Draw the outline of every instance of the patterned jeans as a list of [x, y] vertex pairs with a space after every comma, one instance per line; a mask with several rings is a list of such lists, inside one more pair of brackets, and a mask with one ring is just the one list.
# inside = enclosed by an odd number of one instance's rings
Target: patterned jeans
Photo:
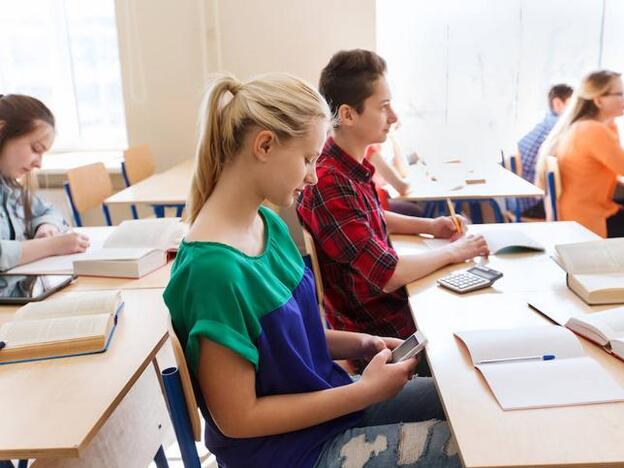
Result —
[[357, 426], [340, 434], [326, 443], [314, 468], [371, 468], [401, 466], [406, 467], [461, 467], [456, 442], [450, 433], [432, 378], [417, 377], [411, 380], [394, 399], [373, 405], [365, 410], [364, 416]]

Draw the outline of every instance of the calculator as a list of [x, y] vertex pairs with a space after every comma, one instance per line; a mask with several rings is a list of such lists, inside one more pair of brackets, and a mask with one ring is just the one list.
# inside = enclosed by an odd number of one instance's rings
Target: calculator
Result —
[[452, 273], [438, 280], [437, 283], [441, 286], [458, 293], [465, 293], [476, 290], [489, 287], [497, 280], [503, 276], [502, 272], [480, 265], [474, 267], [464, 271]]

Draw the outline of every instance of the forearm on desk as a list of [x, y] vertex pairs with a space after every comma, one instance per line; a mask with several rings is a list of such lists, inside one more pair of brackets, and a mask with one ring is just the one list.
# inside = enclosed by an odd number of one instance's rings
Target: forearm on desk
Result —
[[449, 249], [445, 248], [441, 248], [421, 253], [401, 255], [394, 271], [394, 272], [384, 287], [382, 291], [389, 293], [416, 280], [428, 275], [437, 270], [455, 261]]
[[387, 227], [390, 234], [430, 234], [432, 231], [432, 219], [409, 216], [403, 215], [389, 211], [384, 211]]

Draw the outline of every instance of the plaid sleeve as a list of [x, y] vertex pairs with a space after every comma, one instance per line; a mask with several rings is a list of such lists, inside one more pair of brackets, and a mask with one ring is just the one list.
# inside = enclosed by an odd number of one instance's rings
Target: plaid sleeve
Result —
[[324, 175], [327, 179], [312, 188], [312, 204], [308, 206], [309, 212], [302, 216], [304, 222], [324, 254], [339, 263], [349, 264], [379, 292], [383, 289], [395, 270], [398, 259], [396, 252], [386, 241], [378, 236], [371, 227], [366, 212], [366, 208], [351, 180], [340, 174], [333, 173]]

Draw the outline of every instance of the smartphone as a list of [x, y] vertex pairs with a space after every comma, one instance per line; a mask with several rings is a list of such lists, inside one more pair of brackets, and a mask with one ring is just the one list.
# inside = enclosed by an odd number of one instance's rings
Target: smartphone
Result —
[[417, 331], [412, 335], [403, 341], [404, 342], [392, 351], [391, 363], [397, 363], [415, 357], [418, 353], [424, 349], [427, 341], [423, 334], [419, 331]]

